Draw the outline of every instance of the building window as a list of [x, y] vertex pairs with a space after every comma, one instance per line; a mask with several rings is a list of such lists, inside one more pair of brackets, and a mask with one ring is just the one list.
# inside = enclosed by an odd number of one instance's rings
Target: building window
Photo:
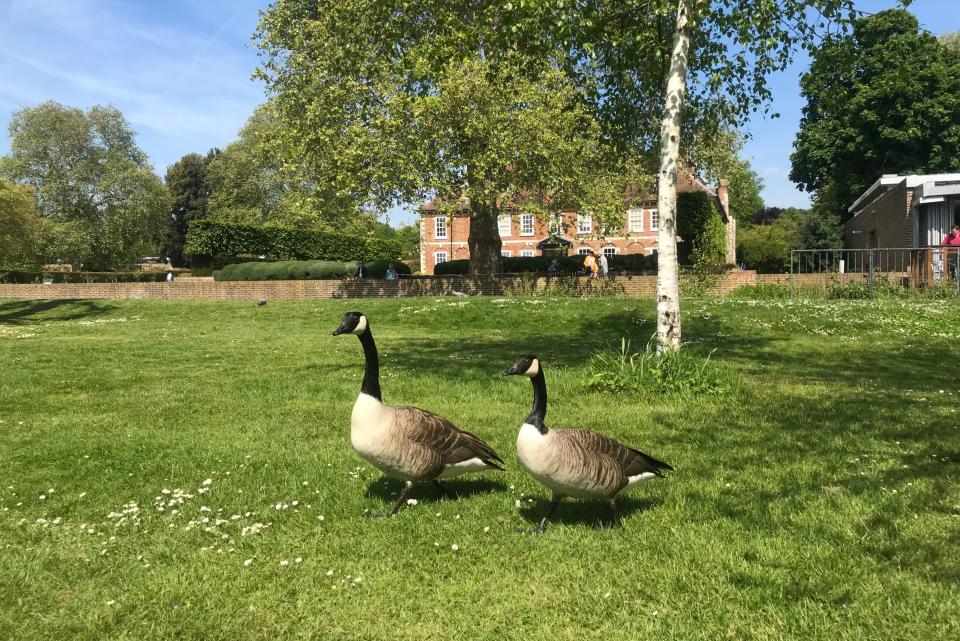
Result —
[[502, 249], [501, 252], [501, 256], [504, 257], [511, 257], [512, 255], [511, 251], [509, 250]]
[[448, 261], [448, 255], [446, 251], [434, 252], [434, 261], [435, 265], [437, 265]]
[[585, 255], [590, 253], [591, 249], [592, 248], [585, 246], [581, 246], [583, 247], [578, 248], [577, 253], [579, 255]]
[[577, 214], [577, 230], [579, 234], [590, 234], [592, 231], [592, 215], [588, 214]]
[[550, 216], [548, 229], [550, 234], [559, 235], [563, 233], [564, 229], [563, 223], [561, 215], [557, 214], [554, 214]]
[[535, 250], [531, 249], [522, 249], [520, 252], [520, 256], [525, 257], [533, 257], [536, 255]]
[[643, 232], [643, 217], [644, 209], [628, 209], [628, 232], [635, 233]]
[[436, 217], [435, 220], [435, 239], [447, 239], [447, 221], [446, 217]]
[[657, 209], [649, 209], [650, 215], [650, 230], [655, 231], [659, 230], [659, 213]]
[[498, 218], [498, 228], [500, 236], [511, 236], [511, 217], [508, 215], [500, 215]]
[[617, 255], [617, 248], [614, 246], [607, 246], [602, 249], [602, 252], [605, 256], [612, 257]]
[[534, 235], [534, 215], [526, 213], [520, 215], [520, 236], [530, 236]]

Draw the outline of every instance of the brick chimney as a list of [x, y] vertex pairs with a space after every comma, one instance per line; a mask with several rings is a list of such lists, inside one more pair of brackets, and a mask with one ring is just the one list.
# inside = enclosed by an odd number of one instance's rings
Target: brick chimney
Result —
[[729, 181], [726, 179], [721, 179], [718, 184], [717, 191], [717, 195], [723, 210], [724, 215], [728, 218], [730, 217], [729, 206], [729, 195], [728, 191]]

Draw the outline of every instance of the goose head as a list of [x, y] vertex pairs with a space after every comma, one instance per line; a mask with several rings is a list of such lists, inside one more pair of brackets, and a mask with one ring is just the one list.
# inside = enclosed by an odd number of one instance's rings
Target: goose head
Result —
[[346, 313], [339, 327], [333, 331], [333, 335], [348, 334], [360, 335], [366, 332], [368, 327], [368, 323], [367, 319], [362, 313], [354, 311]]
[[514, 363], [510, 368], [503, 372], [502, 376], [520, 375], [532, 378], [538, 375], [541, 369], [539, 359], [533, 355], [523, 355], [518, 357]]

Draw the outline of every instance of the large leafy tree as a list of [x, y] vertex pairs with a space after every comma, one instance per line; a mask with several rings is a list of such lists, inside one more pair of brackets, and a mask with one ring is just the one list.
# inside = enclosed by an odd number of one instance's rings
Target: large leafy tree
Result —
[[40, 212], [46, 221], [40, 239], [39, 251], [45, 260], [64, 260], [92, 269], [110, 269], [130, 264], [140, 254], [156, 252], [164, 213], [168, 208], [167, 191], [152, 170], [144, 153], [136, 144], [134, 133], [120, 112], [112, 107], [95, 106], [86, 111], [61, 105], [55, 102], [18, 110], [10, 121], [11, 154], [0, 159], [0, 175], [16, 183], [33, 187]]
[[166, 169], [165, 182], [172, 200], [163, 243], [160, 249], [161, 256], [168, 257], [174, 266], [181, 266], [185, 264], [184, 249], [189, 223], [207, 216], [209, 205], [210, 189], [207, 177], [209, 163], [219, 155], [219, 149], [212, 149], [205, 155], [194, 153], [188, 154]]
[[278, 141], [286, 157], [301, 162], [309, 175], [344, 199], [382, 209], [394, 204], [433, 198], [447, 214], [466, 206], [471, 216], [469, 241], [472, 273], [493, 273], [500, 269], [500, 243], [496, 219], [507, 203], [522, 201], [525, 209], [546, 215], [565, 206], [588, 203], [598, 221], [622, 213], [622, 159], [606, 154], [600, 126], [586, 108], [586, 93], [596, 88], [572, 81], [563, 71], [571, 63], [556, 49], [536, 56], [498, 44], [496, 18], [506, 10], [498, 3], [437, 1], [412, 4], [402, 1], [352, 0], [324, 5], [296, 0], [278, 0], [264, 14], [257, 37], [264, 59], [262, 73], [285, 126]]
[[883, 173], [934, 173], [960, 170], [960, 51], [945, 45], [920, 27], [916, 18], [904, 9], [892, 9], [856, 19], [851, 33], [828, 37], [814, 53], [810, 70], [802, 76], [801, 87], [807, 101], [794, 146], [790, 178], [807, 191], [819, 192], [829, 187], [830, 194], [821, 200], [834, 202], [832, 213], [847, 218], [846, 208]]
[[35, 257], [36, 245], [42, 222], [36, 203], [34, 191], [30, 186], [15, 184], [0, 178], [0, 267], [18, 267], [30, 264]]

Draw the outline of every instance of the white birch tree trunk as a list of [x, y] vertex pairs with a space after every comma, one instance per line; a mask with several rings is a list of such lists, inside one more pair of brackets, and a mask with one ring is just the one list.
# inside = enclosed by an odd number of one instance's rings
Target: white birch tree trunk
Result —
[[686, 92], [686, 77], [690, 39], [688, 25], [691, 10], [695, 9], [700, 0], [678, 0], [677, 19], [669, 72], [665, 95], [665, 105], [661, 127], [661, 153], [658, 186], [658, 206], [660, 221], [658, 240], [657, 311], [657, 347], [659, 353], [678, 350], [681, 344], [681, 330], [679, 272], [677, 257], [676, 224], [677, 186], [682, 109]]

